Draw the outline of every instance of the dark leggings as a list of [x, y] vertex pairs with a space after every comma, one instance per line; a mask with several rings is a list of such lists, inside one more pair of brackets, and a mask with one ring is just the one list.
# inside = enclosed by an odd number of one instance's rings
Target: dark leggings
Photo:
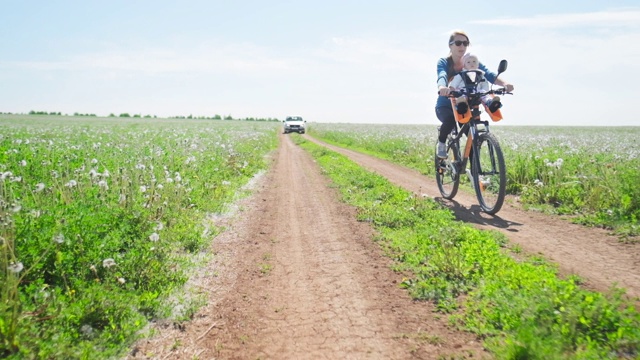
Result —
[[452, 131], [455, 126], [455, 119], [452, 108], [445, 106], [435, 108], [437, 117], [442, 124], [440, 128], [438, 139], [441, 143], [446, 143], [447, 138], [448, 134]]

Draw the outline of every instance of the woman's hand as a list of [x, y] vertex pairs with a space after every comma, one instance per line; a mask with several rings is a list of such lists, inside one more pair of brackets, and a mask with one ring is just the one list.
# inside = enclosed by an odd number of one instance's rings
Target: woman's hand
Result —
[[448, 96], [450, 89], [449, 88], [444, 86], [440, 86], [439, 89], [439, 95], [442, 96]]
[[514, 86], [513, 85], [509, 83], [504, 83], [506, 84], [503, 84], [504, 89], [508, 92], [512, 92], [514, 90]]

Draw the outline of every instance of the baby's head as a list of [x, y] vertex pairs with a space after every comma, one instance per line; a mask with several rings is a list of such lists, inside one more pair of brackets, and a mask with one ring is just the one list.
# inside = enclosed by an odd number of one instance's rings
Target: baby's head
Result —
[[469, 53], [467, 53], [462, 57], [463, 65], [464, 69], [469, 70], [477, 70], [479, 67], [479, 61], [477, 56], [473, 54]]

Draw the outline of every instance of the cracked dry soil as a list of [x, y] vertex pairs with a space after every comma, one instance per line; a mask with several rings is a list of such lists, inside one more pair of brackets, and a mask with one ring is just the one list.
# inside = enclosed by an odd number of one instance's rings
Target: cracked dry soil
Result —
[[[227, 229], [215, 238], [212, 247], [214, 259], [197, 277], [197, 286], [209, 301], [190, 322], [179, 325], [168, 323], [153, 324], [158, 335], [138, 342], [126, 359], [427, 359], [450, 358], [482, 359], [491, 357], [473, 335], [452, 329], [428, 302], [412, 301], [407, 293], [399, 287], [403, 275], [390, 270], [392, 263], [373, 240], [374, 232], [368, 224], [355, 221], [355, 210], [339, 201], [337, 193], [308, 154], [283, 135], [271, 170], [258, 181], [252, 196], [241, 201], [237, 213], [218, 222]], [[508, 202], [497, 216], [489, 216], [480, 212], [473, 194], [460, 193], [453, 202], [440, 199], [435, 181], [416, 172], [360, 153], [331, 146], [306, 137], [347, 156], [364, 167], [417, 194], [431, 196], [451, 209], [459, 219], [483, 228], [501, 231], [528, 253], [538, 253], [557, 263], [562, 274], [576, 274], [586, 279], [586, 287], [605, 292], [614, 283], [627, 288], [629, 296], [640, 295], [640, 258], [636, 246], [622, 244], [602, 230], [585, 228], [561, 219], [520, 210], [513, 200]]]

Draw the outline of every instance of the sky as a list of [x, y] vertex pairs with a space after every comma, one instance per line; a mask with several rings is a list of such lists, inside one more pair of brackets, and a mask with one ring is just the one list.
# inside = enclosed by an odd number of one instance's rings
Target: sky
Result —
[[223, 116], [283, 119], [294, 114], [314, 123], [439, 124], [435, 115], [437, 59], [448, 55], [448, 37], [454, 28], [466, 31], [472, 43], [469, 49], [489, 68], [495, 71], [501, 58], [510, 63], [502, 77], [515, 86], [514, 96], [503, 96], [502, 121], [497, 125], [640, 126], [640, 111], [632, 106], [639, 100], [640, 72], [640, 3], [636, 0], [556, 0], [491, 2], [403, 0], [326, 0], [320, 1], [232, 0], [116, 0], [106, 1], [76, 0], [0, 0], [0, 112], [25, 113], [32, 111], [93, 114], [100, 116], [123, 113], [162, 116]]

